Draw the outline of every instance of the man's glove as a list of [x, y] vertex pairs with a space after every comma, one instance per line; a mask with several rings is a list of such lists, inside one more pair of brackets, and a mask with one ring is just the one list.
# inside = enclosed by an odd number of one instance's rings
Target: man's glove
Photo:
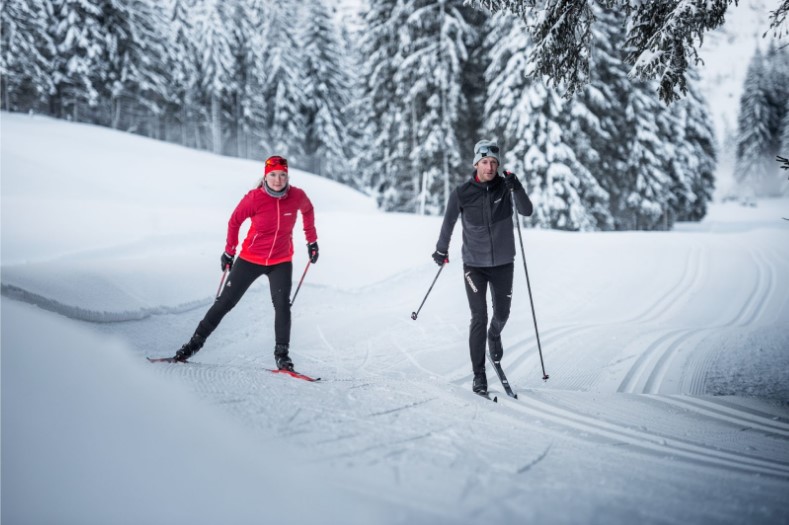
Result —
[[311, 263], [316, 263], [318, 259], [319, 255], [319, 250], [317, 242], [312, 242], [307, 245], [308, 251], [308, 256]]
[[433, 260], [435, 261], [437, 265], [441, 266], [444, 264], [450, 262], [446, 253], [441, 253], [440, 251], [436, 250], [432, 255]]
[[233, 262], [234, 260], [233, 256], [230, 255], [225, 252], [224, 251], [221, 257], [221, 267], [222, 271], [224, 271], [226, 267], [228, 271], [232, 269]]
[[504, 181], [507, 188], [510, 192], [517, 190], [517, 178], [514, 173], [504, 170]]

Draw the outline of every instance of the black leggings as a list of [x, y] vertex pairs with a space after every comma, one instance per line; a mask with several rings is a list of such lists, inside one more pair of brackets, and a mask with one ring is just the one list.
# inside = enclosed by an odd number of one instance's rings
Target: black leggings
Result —
[[[493, 267], [473, 267], [464, 265], [464, 280], [471, 316], [469, 339], [470, 354], [473, 372], [478, 373], [485, 371], [486, 329], [488, 337], [499, 337], [508, 319], [511, 307], [514, 263]], [[486, 298], [488, 285], [490, 283], [493, 315], [489, 329], [487, 325], [488, 317], [487, 302]]]
[[200, 335], [207, 338], [216, 328], [227, 313], [236, 305], [247, 290], [256, 279], [262, 275], [267, 275], [269, 279], [271, 297], [275, 312], [275, 343], [288, 345], [290, 340], [291, 322], [290, 295], [292, 284], [292, 262], [287, 262], [270, 266], [266, 266], [253, 263], [237, 258], [219, 295], [200, 323], [196, 331]]

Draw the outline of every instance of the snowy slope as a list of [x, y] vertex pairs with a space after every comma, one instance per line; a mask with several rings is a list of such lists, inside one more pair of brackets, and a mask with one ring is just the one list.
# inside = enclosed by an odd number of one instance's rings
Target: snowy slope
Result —
[[[216, 291], [227, 216], [260, 174], [260, 164], [218, 157], [108, 130], [2, 113], [2, 513], [9, 522], [46, 522], [63, 515], [67, 522], [100, 523], [247, 522], [472, 523], [789, 523], [785, 498], [789, 485], [789, 246], [789, 200], [767, 201], [752, 209], [720, 204], [701, 224], [680, 224], [675, 232], [575, 233], [530, 230], [523, 233], [549, 380], [543, 384], [520, 254], [516, 266], [512, 316], [504, 333], [505, 367], [520, 400], [506, 399], [493, 373], [488, 380], [500, 403], [493, 404], [470, 393], [466, 306], [456, 230], [449, 261], [416, 322], [410, 319], [438, 270], [430, 259], [441, 219], [381, 213], [361, 194], [306, 173], [294, 172], [291, 183], [305, 189], [315, 203], [322, 259], [310, 269], [294, 308], [293, 356], [299, 369], [324, 378], [315, 385], [272, 375], [273, 321], [266, 280], [256, 283], [189, 365], [148, 365], [144, 355], [171, 355], [190, 335]], [[303, 236], [296, 229], [296, 278], [306, 263]], [[41, 500], [57, 501], [55, 508], [41, 508]]]

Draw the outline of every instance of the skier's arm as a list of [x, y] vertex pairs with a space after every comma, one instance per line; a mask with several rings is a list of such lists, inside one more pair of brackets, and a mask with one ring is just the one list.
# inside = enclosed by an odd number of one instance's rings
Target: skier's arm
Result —
[[436, 251], [444, 254], [448, 254], [449, 247], [454, 227], [459, 216], [460, 211], [459, 206], [459, 202], [457, 194], [457, 190], [451, 192], [447, 205], [438, 241], [436, 245]]
[[317, 234], [314, 222], [314, 209], [311, 202], [305, 192], [300, 208], [302, 216], [303, 227], [307, 243], [310, 244], [317, 241]]
[[238, 242], [238, 238], [239, 230], [242, 224], [247, 218], [251, 217], [253, 212], [252, 203], [252, 191], [243, 197], [233, 212], [228, 222], [228, 226], [225, 251], [231, 257], [235, 255]]
[[516, 189], [512, 194], [515, 200], [516, 206], [518, 213], [524, 216], [531, 216], [533, 212], [533, 205], [528, 195], [525, 190], [521, 185], [520, 189]]
[[515, 201], [516, 208], [519, 214], [526, 216], [530, 216], [533, 212], [533, 206], [522, 184], [515, 174], [505, 170], [505, 182]]

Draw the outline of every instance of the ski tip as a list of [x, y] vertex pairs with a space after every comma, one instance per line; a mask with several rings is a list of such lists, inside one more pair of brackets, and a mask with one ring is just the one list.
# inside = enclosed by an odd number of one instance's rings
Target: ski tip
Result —
[[276, 374], [282, 374], [287, 375], [292, 377], [310, 382], [317, 382], [321, 380], [321, 377], [316, 378], [310, 377], [295, 371], [286, 370], [282, 369], [272, 369], [266, 368], [266, 370]]
[[498, 401], [498, 400], [497, 396], [494, 396], [492, 400], [497, 403]]
[[162, 362], [167, 363], [173, 363], [177, 362], [174, 357], [161, 357], [157, 358], [153, 357], [146, 357], [147, 360], [152, 363], [158, 363]]

